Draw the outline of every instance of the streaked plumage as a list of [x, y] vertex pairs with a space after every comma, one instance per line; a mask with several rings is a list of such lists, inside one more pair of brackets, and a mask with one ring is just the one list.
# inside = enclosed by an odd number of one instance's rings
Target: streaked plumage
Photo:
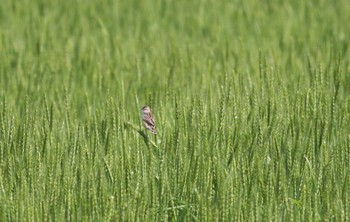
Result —
[[149, 107], [147, 106], [143, 106], [141, 110], [141, 116], [144, 127], [149, 130], [154, 134], [158, 133], [156, 131], [156, 129], [155, 120], [153, 115]]

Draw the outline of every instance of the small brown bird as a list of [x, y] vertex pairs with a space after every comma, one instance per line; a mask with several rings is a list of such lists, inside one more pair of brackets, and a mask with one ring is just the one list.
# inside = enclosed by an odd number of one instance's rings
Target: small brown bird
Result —
[[154, 134], [157, 134], [156, 130], [155, 121], [154, 117], [149, 107], [148, 106], [144, 106], [143, 108], [142, 106], [141, 113], [142, 121], [145, 128], [149, 130]]

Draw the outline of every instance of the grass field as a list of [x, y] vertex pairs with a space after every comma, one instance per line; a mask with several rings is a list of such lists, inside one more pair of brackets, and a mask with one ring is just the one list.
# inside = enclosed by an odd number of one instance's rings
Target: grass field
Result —
[[[350, 51], [349, 1], [316, 1], [200, 0], [123, 1], [119, 0], [85, 1], [4, 0], [0, 5], [0, 221], [350, 221]], [[158, 132], [157, 137], [142, 129], [139, 110], [146, 104], [151, 107], [156, 119]]]

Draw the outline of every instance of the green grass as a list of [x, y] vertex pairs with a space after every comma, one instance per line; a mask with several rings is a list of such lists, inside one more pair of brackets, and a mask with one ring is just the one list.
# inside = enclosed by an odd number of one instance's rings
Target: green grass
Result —
[[[15, 1], [5, 0], [0, 7], [0, 221], [350, 221], [350, 95], [349, 24], [350, 5], [348, 1], [281, 1], [263, 2], [255, 0], [243, 1], [165, 1], [121, 1], [115, 0], [91, 1]], [[140, 119], [140, 108], [147, 103], [155, 114], [158, 132], [157, 137], [143, 130]]]

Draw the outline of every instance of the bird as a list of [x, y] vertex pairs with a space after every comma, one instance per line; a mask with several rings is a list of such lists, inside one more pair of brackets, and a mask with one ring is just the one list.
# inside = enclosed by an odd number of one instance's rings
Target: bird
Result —
[[149, 106], [143, 106], [141, 110], [141, 116], [144, 127], [148, 130], [150, 130], [153, 134], [157, 134], [156, 128], [155, 121], [154, 117]]

